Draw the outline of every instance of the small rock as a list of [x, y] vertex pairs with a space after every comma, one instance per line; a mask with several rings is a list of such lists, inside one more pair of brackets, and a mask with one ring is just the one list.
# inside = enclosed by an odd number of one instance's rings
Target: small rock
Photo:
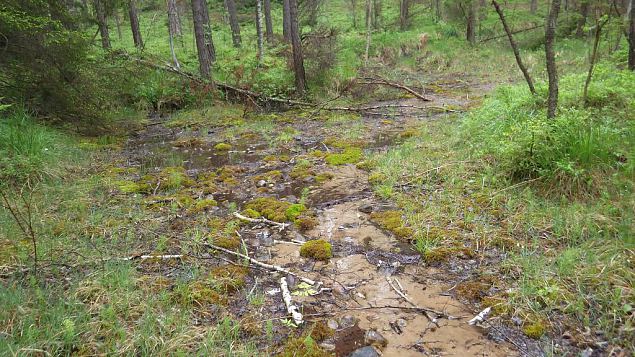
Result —
[[306, 242], [306, 238], [302, 235], [300, 233], [294, 232], [295, 236], [294, 234], [294, 239], [301, 242]]
[[327, 326], [331, 329], [336, 330], [338, 329], [339, 325], [337, 321], [333, 319], [329, 319], [327, 322]]
[[516, 316], [513, 316], [511, 319], [513, 323], [517, 326], [521, 326], [523, 324], [523, 320]]
[[361, 212], [363, 213], [370, 214], [372, 211], [373, 213], [373, 206], [370, 204], [363, 204], [357, 209]]
[[387, 346], [388, 342], [386, 338], [378, 332], [375, 330], [367, 330], [365, 336], [364, 340], [366, 344], [374, 346], [379, 348], [382, 349]]
[[349, 353], [349, 357], [378, 357], [380, 356], [378, 352], [371, 346], [364, 346], [366, 347], [359, 348], [355, 350], [350, 354]]
[[328, 351], [334, 351], [336, 348], [337, 347], [333, 344], [325, 342], [321, 343], [319, 345], [323, 350]]
[[395, 321], [396, 325], [403, 329], [404, 328], [407, 326], [407, 321], [405, 319], [401, 318], [400, 318]]
[[358, 319], [352, 316], [348, 315], [343, 317], [340, 320], [340, 324], [341, 328], [348, 328], [353, 326], [358, 323]]
[[256, 233], [256, 235], [261, 246], [272, 246], [274, 242], [274, 238], [273, 237], [268, 230], [267, 230]]
[[264, 187], [268, 184], [267, 183], [266, 181], [261, 179], [261, 180], [258, 181], [256, 185], [258, 187]]
[[594, 350], [591, 348], [589, 348], [580, 353], [580, 357], [591, 357], [593, 353]]

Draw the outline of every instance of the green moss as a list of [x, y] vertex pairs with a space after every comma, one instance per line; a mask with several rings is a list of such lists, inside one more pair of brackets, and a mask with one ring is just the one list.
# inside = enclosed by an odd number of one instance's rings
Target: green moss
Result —
[[[287, 216], [287, 210], [292, 206], [289, 202], [279, 201], [274, 198], [266, 197], [261, 198], [257, 198], [251, 201], [245, 205], [245, 209], [250, 209], [255, 211], [259, 213], [264, 217], [273, 221], [280, 222], [284, 222], [288, 219]], [[295, 212], [298, 208], [294, 208], [291, 213]]]
[[375, 212], [371, 213], [370, 217], [373, 222], [377, 223], [380, 227], [393, 233], [397, 237], [401, 239], [407, 240], [411, 239], [414, 233], [413, 229], [406, 226], [402, 219], [402, 214], [398, 211], [386, 211], [382, 212]]
[[204, 211], [216, 206], [217, 206], [217, 202], [213, 199], [202, 199], [204, 200], [199, 200], [194, 203], [194, 207], [192, 207], [191, 212], [194, 213]]
[[324, 341], [326, 339], [333, 336], [335, 331], [327, 326], [327, 324], [323, 321], [319, 321], [315, 323], [311, 329], [310, 335], [312, 339], [318, 342]]
[[220, 168], [217, 172], [217, 182], [221, 182], [227, 185], [232, 186], [239, 184], [236, 176], [245, 170], [239, 166], [227, 165]]
[[221, 296], [207, 281], [195, 280], [184, 286], [177, 287], [174, 291], [172, 297], [176, 302], [182, 305], [187, 306], [194, 304], [201, 306], [213, 304], [222, 305], [226, 305], [227, 301], [225, 297]]
[[184, 187], [190, 187], [195, 185], [195, 181], [188, 177], [183, 167], [166, 167], [157, 174], [155, 175], [146, 175], [139, 180], [141, 182], [158, 191], [165, 191], [178, 189]]
[[316, 182], [321, 183], [330, 180], [334, 177], [334, 174], [329, 172], [321, 172], [323, 173], [319, 173], [316, 177], [315, 176]]
[[253, 181], [256, 182], [262, 180], [269, 182], [276, 182], [280, 181], [283, 177], [283, 175], [281, 171], [277, 170], [272, 170], [253, 177]]
[[121, 192], [126, 193], [146, 193], [150, 192], [151, 188], [149, 184], [143, 182], [125, 181], [116, 181], [115, 184]]
[[295, 338], [289, 338], [284, 346], [282, 351], [280, 354], [281, 357], [330, 357], [333, 355], [328, 352], [321, 349], [314, 339], [310, 336], [302, 336]]
[[342, 153], [331, 153], [327, 155], [325, 159], [327, 163], [331, 165], [335, 165], [354, 164], [362, 160], [363, 154], [361, 149], [356, 147], [345, 148]]
[[211, 280], [217, 291], [224, 293], [232, 293], [240, 289], [245, 285], [246, 279], [249, 269], [246, 267], [229, 264], [227, 265], [217, 267], [211, 270], [210, 275]]
[[370, 174], [368, 178], [368, 182], [372, 185], [376, 185], [380, 184], [386, 180], [388, 178], [383, 173], [375, 172], [371, 174]]
[[260, 218], [261, 216], [261, 215], [258, 211], [249, 208], [242, 211], [242, 215], [251, 218]]
[[290, 221], [295, 221], [305, 210], [306, 212], [306, 207], [302, 204], [292, 204], [287, 208], [285, 212], [286, 218]]
[[332, 247], [330, 243], [325, 241], [321, 239], [309, 241], [303, 244], [300, 249], [300, 255], [303, 257], [326, 261], [332, 257]]
[[367, 171], [369, 172], [376, 167], [375, 163], [371, 160], [364, 160], [366, 161], [362, 161], [356, 164], [356, 167], [361, 170]]
[[539, 339], [546, 333], [547, 329], [545, 322], [540, 319], [531, 322], [523, 326], [523, 332], [529, 337], [535, 339]]
[[323, 159], [326, 155], [326, 153], [320, 150], [313, 150], [309, 155], [314, 158], [319, 159]]
[[232, 146], [230, 144], [224, 143], [219, 143], [214, 146], [214, 148], [215, 150], [220, 151], [226, 151], [231, 150]]
[[273, 155], [268, 155], [263, 158], [264, 163], [265, 162], [271, 163], [278, 162], [288, 162], [290, 159], [288, 155], [277, 155], [279, 156]]
[[317, 220], [314, 217], [302, 215], [296, 219], [295, 223], [300, 231], [307, 231], [312, 229], [318, 224]]
[[445, 247], [440, 247], [425, 251], [422, 256], [425, 262], [431, 264], [437, 263], [441, 263], [446, 261], [450, 258], [452, 254], [452, 250]]
[[295, 179], [303, 179], [314, 175], [315, 174], [312, 169], [313, 164], [312, 166], [311, 162], [305, 159], [300, 159], [291, 171], [290, 176]]
[[200, 147], [205, 145], [206, 143], [203, 139], [195, 137], [190, 137], [188, 138], [182, 138], [172, 142], [172, 146], [176, 147], [187, 148]]
[[408, 128], [410, 129], [406, 129], [400, 133], [399, 134], [399, 138], [404, 139], [406, 139], [417, 135], [419, 131], [417, 129], [413, 128]]

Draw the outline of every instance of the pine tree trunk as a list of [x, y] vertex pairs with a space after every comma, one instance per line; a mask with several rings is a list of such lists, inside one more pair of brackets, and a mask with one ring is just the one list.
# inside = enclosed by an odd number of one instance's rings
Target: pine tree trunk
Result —
[[586, 24], [587, 19], [589, 10], [589, 0], [582, 0], [580, 4], [580, 17], [577, 22], [576, 31], [576, 37], [580, 37], [578, 38], [584, 37], [584, 27]]
[[629, 69], [635, 71], [635, 0], [631, 0], [629, 6], [630, 18], [629, 43], [628, 66]]
[[182, 37], [182, 29], [178, 13], [178, 9], [176, 4], [176, 0], [167, 0], [168, 24], [169, 24], [170, 34], [174, 37]]
[[113, 15], [115, 22], [117, 31], [118, 39], [121, 40], [122, 40], [122, 36], [121, 23], [119, 15], [119, 10], [115, 8], [114, 10], [113, 8]]
[[207, 42], [207, 28], [209, 24], [206, 20], [203, 7], [207, 6], [204, 0], [191, 0], [194, 32], [199, 62], [199, 71], [202, 77], [211, 80], [211, 66], [212, 62], [210, 49]]
[[143, 48], [143, 43], [140, 29], [135, 0], [129, 0], [128, 5], [128, 9], [131, 28], [134, 43], [136, 48]]
[[479, 0], [471, 0], [471, 2], [469, 5], [467, 22], [466, 33], [466, 38], [468, 42], [472, 45], [476, 45], [476, 33], [478, 17], [478, 10]]
[[507, 23], [503, 12], [498, 3], [494, 0], [491, 1], [495, 9], [498, 14], [507, 35], [515, 56], [516, 61], [524, 76], [529, 88], [531, 93], [535, 95], [536, 93], [533, 81], [527, 69], [523, 63], [520, 55], [518, 47], [515, 41], [514, 41], [512, 33]]
[[551, 8], [547, 20], [545, 36], [545, 46], [546, 62], [549, 84], [547, 117], [551, 119], [555, 118], [558, 104], [558, 76], [555, 58], [554, 43], [557, 24], [557, 20], [560, 8], [561, 0], [552, 0]]
[[108, 26], [106, 17], [106, 13], [104, 5], [103, 0], [94, 0], [95, 11], [101, 39], [103, 49], [109, 50], [111, 47]]
[[291, 31], [290, 10], [290, 0], [283, 0], [283, 37], [285, 42], [290, 43], [291, 43]]
[[533, 15], [534, 14], [537, 12], [538, 4], [538, 0], [531, 0], [530, 5], [530, 11]]
[[409, 0], [400, 0], [400, 18], [399, 16], [400, 28], [403, 32], [404, 31], [408, 28], [409, 20]]
[[268, 43], [273, 43], [274, 36], [273, 31], [273, 27], [271, 13], [271, 0], [264, 0], [264, 8], [265, 30], [265, 36]]
[[371, 28], [372, 20], [372, 12], [373, 8], [371, 0], [366, 0], [366, 40], [365, 55], [364, 59], [365, 61], [364, 65], [367, 66], [369, 58], [369, 54], [371, 41], [371, 34], [372, 26]]
[[255, 23], [256, 21], [257, 41], [257, 59], [260, 64], [263, 58], [263, 49], [264, 45], [262, 23], [262, 0], [256, 0], [256, 16]]
[[216, 61], [216, 57], [215, 48], [213, 41], [211, 25], [209, 14], [208, 4], [206, 0], [199, 0], [202, 4], [203, 19], [204, 23], [205, 37], [206, 45], [210, 54], [210, 58], [212, 63]]
[[228, 12], [229, 18], [229, 22], [232, 33], [232, 40], [234, 47], [240, 47], [241, 43], [240, 26], [238, 21], [235, 0], [225, 0], [225, 4]]
[[298, 18], [298, 8], [296, 0], [288, 0], [289, 4], [289, 11], [290, 31], [293, 54], [293, 63], [295, 78], [295, 84], [297, 95], [303, 95], [306, 89], [305, 69], [304, 68], [302, 48], [299, 23]]

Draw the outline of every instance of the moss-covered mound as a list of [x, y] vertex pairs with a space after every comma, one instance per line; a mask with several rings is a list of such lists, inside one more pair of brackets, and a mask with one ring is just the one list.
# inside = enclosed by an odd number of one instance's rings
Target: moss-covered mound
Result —
[[311, 258], [316, 260], [320, 260], [325, 261], [332, 258], [332, 246], [330, 243], [320, 239], [309, 241], [303, 244], [300, 249], [300, 254], [302, 257]]

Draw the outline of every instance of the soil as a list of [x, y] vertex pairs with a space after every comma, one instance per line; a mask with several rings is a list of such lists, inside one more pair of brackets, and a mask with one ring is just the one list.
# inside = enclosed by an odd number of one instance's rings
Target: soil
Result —
[[[470, 269], [457, 269], [456, 265], [470, 267], [470, 260], [461, 259], [439, 266], [425, 265], [410, 243], [399, 239], [370, 220], [370, 212], [394, 209], [394, 203], [385, 201], [374, 195], [368, 180], [368, 173], [353, 164], [330, 166], [320, 159], [312, 159], [310, 154], [317, 149], [326, 153], [338, 150], [326, 144], [329, 138], [341, 138], [350, 123], [345, 121], [329, 126], [323, 123], [318, 112], [315, 119], [276, 122], [276, 133], [291, 127], [299, 134], [283, 145], [274, 145], [257, 135], [248, 135], [229, 143], [233, 148], [222, 153], [214, 149], [226, 127], [189, 131], [164, 126], [159, 117], [129, 141], [125, 151], [127, 166], [141, 167], [153, 172], [181, 161], [192, 179], [203, 173], [231, 167], [236, 182], [232, 185], [221, 185], [211, 195], [219, 205], [205, 215], [229, 218], [235, 209], [242, 210], [246, 202], [258, 197], [270, 197], [292, 203], [302, 202], [317, 218], [317, 226], [302, 233], [293, 225], [280, 232], [276, 227], [261, 223], [251, 223], [240, 226], [239, 233], [252, 257], [265, 263], [278, 265], [314, 280], [321, 281], [328, 290], [314, 296], [294, 296], [294, 301], [302, 306], [308, 327], [318, 320], [335, 327], [333, 336], [321, 343], [323, 347], [338, 356], [346, 356], [357, 348], [368, 345], [364, 337], [367, 331], [375, 330], [387, 340], [386, 346], [380, 349], [384, 356], [420, 356], [424, 355], [489, 356], [543, 355], [538, 346], [517, 331], [503, 326], [494, 319], [478, 327], [466, 323], [479, 312], [475, 307], [462, 303], [454, 297], [453, 287], [470, 276]], [[381, 152], [400, 142], [400, 134], [429, 120], [439, 120], [450, 113], [439, 111], [438, 106], [458, 110], [469, 107], [491, 87], [484, 85], [456, 90], [456, 82], [447, 81], [436, 85], [435, 92], [426, 94], [432, 103], [410, 98], [371, 103], [375, 105], [395, 104], [438, 108], [432, 109], [408, 108], [381, 110], [363, 116], [356, 124], [363, 129], [356, 141], [364, 142], [364, 153]], [[238, 318], [252, 314], [246, 298], [253, 288], [265, 295], [263, 319], [287, 319], [286, 308], [278, 291], [280, 275], [259, 269], [251, 269], [246, 286], [233, 297], [229, 309]], [[333, 245], [333, 258], [326, 262], [300, 257], [300, 246], [289, 242], [324, 239]], [[310, 158], [314, 175], [292, 179], [291, 172], [301, 158]], [[412, 309], [413, 305], [441, 311], [452, 318], [439, 317], [436, 325], [421, 311]], [[276, 338], [283, 346], [286, 336], [299, 334], [297, 330], [280, 323], [275, 330]], [[277, 169], [282, 175], [280, 179], [267, 181], [259, 187], [255, 177]], [[190, 137], [200, 138], [203, 144], [192, 147], [176, 147], [173, 142]], [[332, 174], [332, 179], [317, 183], [315, 176], [327, 172]], [[389, 283], [390, 278], [412, 302], [407, 302]], [[274, 238], [276, 243], [269, 246], [261, 241], [263, 234]], [[289, 156], [289, 161], [264, 161], [270, 155], [276, 157]], [[290, 289], [298, 289], [299, 280], [289, 277]], [[180, 224], [173, 236], [178, 237], [185, 224]], [[183, 216], [181, 220], [200, 218]]]

